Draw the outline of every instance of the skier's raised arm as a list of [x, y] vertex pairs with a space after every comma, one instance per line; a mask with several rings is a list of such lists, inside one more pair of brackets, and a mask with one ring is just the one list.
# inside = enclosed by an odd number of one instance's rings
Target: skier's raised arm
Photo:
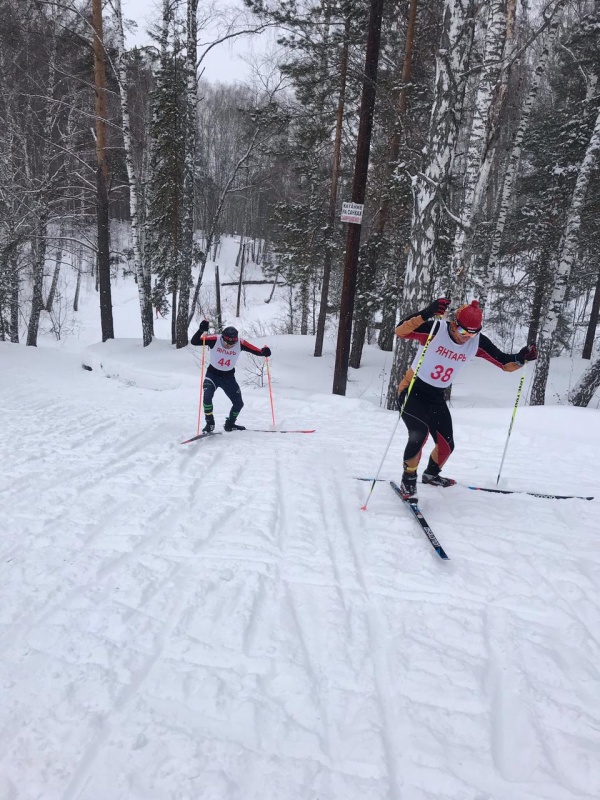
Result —
[[415, 340], [421, 344], [425, 344], [433, 325], [433, 318], [445, 314], [451, 302], [449, 298], [439, 298], [431, 303], [424, 309], [409, 316], [400, 321], [395, 330], [396, 335], [400, 338]]
[[203, 319], [198, 330], [192, 337], [189, 343], [194, 346], [201, 346], [203, 343], [203, 338], [205, 344], [212, 349], [216, 343], [217, 337], [216, 335], [208, 336], [204, 335], [209, 331], [209, 322]]

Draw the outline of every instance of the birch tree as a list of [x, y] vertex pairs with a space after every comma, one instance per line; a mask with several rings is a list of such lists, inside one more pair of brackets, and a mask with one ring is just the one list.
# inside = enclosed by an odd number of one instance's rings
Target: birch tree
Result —
[[49, 9], [50, 17], [50, 38], [42, 129], [39, 144], [39, 169], [36, 174], [33, 155], [30, 151], [26, 159], [27, 163], [26, 169], [32, 182], [37, 185], [36, 221], [31, 242], [32, 290], [31, 311], [28, 324], [26, 342], [28, 346], [36, 346], [41, 312], [44, 308], [43, 295], [44, 272], [51, 198], [51, 160], [52, 150], [51, 145], [53, 129], [56, 121], [56, 107], [54, 103], [57, 63], [57, 37], [60, 11], [52, 4]]
[[142, 258], [141, 236], [142, 224], [140, 217], [141, 209], [138, 200], [138, 178], [135, 165], [130, 118], [130, 106], [128, 92], [127, 66], [121, 0], [111, 0], [115, 16], [116, 70], [121, 108], [123, 140], [129, 192], [129, 204], [134, 270], [136, 277], [142, 327], [142, 338], [144, 347], [151, 343], [153, 335], [152, 310], [148, 291], [150, 283]]
[[487, 10], [488, 15], [481, 76], [475, 97], [473, 117], [468, 142], [463, 182], [463, 197], [460, 213], [460, 224], [456, 227], [450, 271], [451, 280], [454, 284], [453, 293], [456, 298], [461, 300], [465, 298], [473, 238], [473, 227], [474, 217], [480, 208], [483, 188], [479, 181], [493, 101], [500, 77], [507, 27], [505, 0], [491, 0]]
[[[573, 264], [577, 255], [581, 222], [581, 215], [590, 182], [600, 154], [600, 109], [587, 149], [579, 169], [562, 239], [559, 255], [555, 267], [555, 276], [554, 286], [539, 342], [535, 373], [530, 400], [531, 405], [544, 405], [545, 395], [553, 338], [558, 322]], [[593, 364], [573, 392], [573, 402], [577, 405], [587, 405], [596, 388], [600, 369], [597, 364]]]
[[499, 200], [498, 213], [490, 250], [487, 260], [473, 266], [473, 278], [476, 285], [481, 306], [485, 306], [498, 262], [503, 235], [514, 192], [522, 150], [523, 141], [528, 128], [531, 115], [548, 62], [559, 26], [558, 12], [566, 0], [558, 0], [549, 11], [550, 21], [541, 53], [537, 59], [528, 94], [522, 108], [518, 126], [511, 144], [511, 148], [505, 171]]
[[[466, 78], [473, 42], [474, 18], [474, 2], [470, 0], [446, 0], [444, 7], [443, 25], [440, 44], [436, 57], [436, 77], [428, 137], [421, 171], [412, 178], [413, 206], [410, 246], [406, 269], [402, 309], [404, 314], [418, 308], [431, 291], [437, 262], [438, 233], [442, 214], [448, 211], [446, 203], [449, 178], [455, 153], [462, 114]], [[409, 342], [397, 341], [387, 396], [387, 408], [395, 408], [399, 376], [407, 368], [413, 349]]]

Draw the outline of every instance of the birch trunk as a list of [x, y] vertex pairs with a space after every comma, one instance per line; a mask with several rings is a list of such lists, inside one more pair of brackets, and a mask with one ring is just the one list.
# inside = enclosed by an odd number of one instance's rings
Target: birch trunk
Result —
[[[58, 12], [52, 7], [52, 41], [48, 66], [48, 74], [46, 88], [46, 105], [44, 113], [43, 134], [41, 143], [39, 188], [37, 221], [33, 233], [31, 246], [32, 264], [32, 303], [26, 342], [27, 346], [37, 346], [40, 316], [44, 307], [43, 298], [43, 286], [50, 198], [50, 144], [55, 116], [53, 104], [56, 79], [57, 42]], [[26, 162], [29, 167], [29, 159], [26, 154]], [[30, 180], [33, 175], [33, 170], [30, 171]]]
[[476, 197], [484, 149], [494, 95], [500, 76], [502, 55], [504, 50], [506, 35], [506, 0], [492, 0], [489, 6], [483, 58], [484, 63], [480, 81], [475, 98], [474, 111], [466, 157], [463, 189], [464, 193], [461, 209], [461, 224], [456, 227], [450, 272], [451, 281], [455, 281], [454, 295], [456, 299], [464, 300], [469, 272], [473, 238], [473, 221], [481, 200], [481, 187]]
[[[489, 256], [485, 264], [473, 266], [474, 281], [480, 288], [479, 293], [479, 300], [482, 307], [486, 304], [492, 280], [497, 267], [501, 244], [508, 214], [513, 196], [514, 187], [520, 161], [523, 140], [528, 127], [535, 100], [538, 94], [542, 78], [545, 73], [552, 45], [558, 31], [559, 22], [555, 15], [550, 24], [544, 46], [537, 62], [528, 94], [522, 109], [518, 127], [514, 137], [503, 181], [501, 193], [497, 220]], [[554, 9], [555, 13], [565, 0], [559, 0]]]
[[[501, 131], [501, 122], [503, 111], [507, 102], [514, 55], [517, 47], [516, 24], [517, 0], [507, 0], [506, 11], [506, 27], [504, 53], [504, 60], [488, 117], [488, 124], [473, 204], [472, 218], [474, 222], [479, 213], [483, 212], [492, 168], [497, 162], [497, 149]], [[473, 255], [472, 248], [468, 253], [472, 261]], [[472, 265], [469, 264], [468, 274]]]
[[48, 64], [48, 77], [46, 87], [46, 103], [40, 159], [41, 165], [39, 182], [38, 215], [31, 243], [32, 287], [31, 314], [27, 328], [27, 346], [36, 348], [41, 314], [44, 309], [43, 289], [44, 283], [44, 268], [46, 260], [46, 244], [48, 232], [50, 193], [50, 159], [49, 144], [51, 140], [54, 121], [54, 110], [53, 105], [56, 74], [58, 12], [52, 7], [52, 42]]
[[579, 407], [587, 407], [599, 386], [600, 386], [600, 355], [586, 371], [577, 385], [569, 396], [569, 399], [572, 404]]
[[[590, 182], [597, 164], [600, 151], [600, 110], [584, 157], [579, 169], [560, 249], [553, 291], [538, 347], [538, 358], [532, 387], [530, 404], [537, 405], [544, 405], [553, 338], [558, 322], [573, 264], [577, 254], [581, 221], [581, 214]], [[595, 390], [595, 382], [600, 371], [596, 363], [588, 369], [572, 392], [572, 402], [576, 405], [587, 405]]]
[[125, 157], [129, 189], [129, 207], [131, 222], [131, 233], [134, 267], [137, 283], [142, 327], [143, 347], [151, 343], [153, 336], [152, 307], [147, 290], [148, 282], [142, 260], [138, 195], [138, 183], [134, 159], [133, 146], [131, 131], [123, 22], [121, 0], [112, 0], [116, 23], [116, 45], [117, 51], [116, 68], [120, 99]]
[[[446, 198], [462, 113], [467, 71], [473, 42], [474, 4], [473, 0], [445, 0], [442, 35], [436, 58], [436, 77], [429, 131], [422, 170], [413, 180], [413, 209], [410, 246], [406, 269], [402, 309], [405, 315], [420, 306], [431, 289], [432, 277], [436, 271], [437, 238], [441, 214]], [[387, 408], [395, 408], [398, 381], [410, 362], [413, 346], [409, 343], [399, 339], [396, 347], [387, 394]]]

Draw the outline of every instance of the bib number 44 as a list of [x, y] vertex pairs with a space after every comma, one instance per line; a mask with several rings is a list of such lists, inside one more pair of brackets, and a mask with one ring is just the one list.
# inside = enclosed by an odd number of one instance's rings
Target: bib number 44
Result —
[[224, 360], [226, 359], [222, 358], [218, 361], [218, 365], [222, 367], [228, 367], [232, 364], [230, 359]]
[[432, 379], [440, 381], [444, 383], [450, 381], [452, 375], [454, 370], [451, 366], [445, 369], [443, 365], [436, 365], [430, 375]]

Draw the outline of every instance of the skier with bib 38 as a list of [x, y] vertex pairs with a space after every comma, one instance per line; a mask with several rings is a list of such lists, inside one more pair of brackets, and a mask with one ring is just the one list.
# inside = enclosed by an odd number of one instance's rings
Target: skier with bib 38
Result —
[[404, 453], [404, 469], [401, 487], [403, 498], [416, 497], [417, 470], [424, 445], [430, 433], [435, 443], [427, 467], [422, 476], [422, 483], [445, 487], [453, 485], [455, 481], [439, 474], [454, 449], [452, 419], [444, 397], [444, 390], [451, 385], [459, 371], [475, 357], [483, 358], [505, 371], [512, 372], [538, 357], [535, 344], [526, 345], [516, 354], [505, 354], [482, 333], [483, 313], [476, 300], [457, 309], [449, 321], [442, 319], [438, 322], [433, 318], [445, 315], [451, 302], [448, 298], [439, 298], [422, 310], [402, 320], [396, 328], [398, 338], [416, 340], [424, 347], [433, 329], [434, 332], [407, 400], [409, 386], [422, 353], [420, 349], [398, 387], [398, 407], [408, 431], [409, 438]]
[[224, 431], [245, 430], [245, 427], [236, 424], [238, 416], [244, 404], [240, 387], [235, 377], [235, 365], [242, 351], [265, 357], [271, 356], [271, 350], [267, 346], [260, 348], [238, 337], [238, 330], [232, 326], [226, 327], [219, 335], [206, 335], [209, 328], [209, 322], [203, 319], [198, 330], [191, 339], [191, 344], [195, 346], [205, 344], [210, 350], [210, 361], [204, 378], [203, 393], [203, 406], [206, 423], [202, 433], [213, 433], [215, 426], [212, 399], [217, 388], [221, 388], [233, 404], [224, 425]]

